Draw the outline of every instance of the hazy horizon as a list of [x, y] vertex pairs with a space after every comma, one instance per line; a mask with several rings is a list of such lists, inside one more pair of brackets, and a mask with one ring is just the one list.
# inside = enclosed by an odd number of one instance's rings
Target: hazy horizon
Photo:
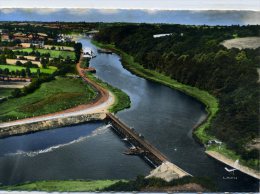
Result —
[[209, 11], [173, 10], [162, 10], [118, 9], [85, 9], [65, 8], [61, 9], [47, 8], [27, 9], [21, 8], [9, 8], [5, 9], [1, 8], [0, 11], [0, 21], [33, 21], [52, 22], [56, 21], [67, 22], [111, 22], [146, 23], [168, 23], [173, 24], [204, 25], [252, 25], [259, 24], [260, 12], [254, 11], [229, 11], [217, 10], [213, 11], [207, 10]]
[[19, 0], [1, 0], [0, 8], [78, 8], [101, 9], [138, 9], [161, 10], [251, 10], [260, 11], [260, 1], [256, 0], [239, 1], [235, 0], [184, 0], [180, 1], [166, 0], [160, 0], [160, 3], [156, 0], [123, 0], [94, 0], [96, 1], [88, 0], [54, 0], [25, 0], [27, 1]]

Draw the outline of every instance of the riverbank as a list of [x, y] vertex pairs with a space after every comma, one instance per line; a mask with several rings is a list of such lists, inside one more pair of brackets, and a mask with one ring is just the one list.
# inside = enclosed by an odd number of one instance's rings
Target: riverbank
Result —
[[260, 172], [257, 172], [257, 171], [242, 165], [235, 165], [235, 164], [234, 160], [231, 159], [226, 157], [220, 153], [216, 151], [214, 151], [208, 150], [210, 151], [206, 151], [206, 154], [211, 157], [223, 163], [228, 165], [233, 168], [235, 168], [242, 172], [259, 180], [260, 180]]
[[17, 125], [2, 127], [0, 129], [0, 138], [16, 135], [20, 135], [28, 133], [32, 133], [35, 132], [49, 129], [62, 127], [71, 125], [75, 125], [88, 122], [102, 120], [106, 117], [106, 113], [93, 113], [91, 114], [85, 114], [60, 118], [56, 118], [40, 121], [31, 122]]
[[120, 111], [125, 109], [130, 108], [131, 104], [131, 101], [129, 96], [121, 90], [110, 85], [97, 78], [91, 73], [87, 73], [87, 77], [100, 85], [114, 94], [114, 101], [113, 106], [112, 104], [108, 110], [112, 113], [116, 113]]
[[94, 191], [99, 191], [104, 189], [120, 181], [118, 180], [98, 180], [94, 181], [80, 180], [71, 180], [67, 181], [63, 180], [52, 180], [50, 181], [42, 181], [32, 182], [21, 184], [16, 185], [4, 186], [0, 187], [0, 190], [11, 191], [21, 191], [19, 192], [26, 191], [39, 191], [54, 192], [52, 191], [59, 192], [84, 192], [89, 191], [87, 192]]
[[80, 66], [82, 59], [82, 57], [80, 61], [76, 66], [79, 74], [86, 83], [94, 88], [98, 94], [95, 100], [88, 104], [85, 104], [61, 111], [39, 116], [24, 119], [1, 123], [0, 126], [0, 137], [5, 137], [13, 135], [23, 134], [37, 131], [49, 129], [57, 127], [62, 127], [79, 123], [88, 122], [84, 117], [86, 114], [90, 118], [96, 118], [91, 120], [103, 120], [105, 117], [105, 113], [110, 112], [117, 112], [126, 108], [129, 108], [131, 103], [130, 99], [128, 95], [122, 91], [118, 89], [113, 87], [106, 83], [96, 78], [91, 74], [87, 74], [87, 78], [84, 70]]
[[190, 177], [184, 177], [180, 179], [176, 179], [171, 181], [172, 182], [167, 182], [161, 179], [155, 178], [151, 178], [147, 179], [142, 176], [139, 176], [134, 180], [125, 181], [127, 180], [71, 180], [67, 181], [63, 180], [56, 180], [44, 181], [30, 182], [16, 185], [2, 186], [0, 188], [0, 194], [1, 194], [1, 190], [5, 191], [21, 191], [19, 192], [28, 191], [36, 191], [40, 193], [41, 191], [50, 192], [96, 192], [130, 192], [134, 191], [147, 192], [202, 192], [215, 191], [215, 185], [209, 180], [204, 178]]
[[205, 132], [205, 131], [209, 126], [211, 120], [216, 114], [219, 108], [218, 106], [218, 102], [216, 98], [208, 93], [208, 92], [200, 90], [197, 88], [182, 84], [170, 78], [155, 71], [149, 70], [144, 68], [139, 64], [135, 62], [134, 61], [133, 57], [122, 51], [118, 49], [113, 45], [109, 44], [103, 44], [99, 42], [93, 41], [92, 42], [92, 43], [99, 47], [109, 49], [120, 55], [122, 62], [123, 66], [130, 71], [135, 74], [146, 79], [156, 82], [160, 83], [174, 89], [176, 89], [185, 93], [188, 95], [193, 97], [205, 104], [208, 115], [207, 119], [198, 126], [196, 126], [196, 130], [193, 132], [201, 143], [206, 144], [209, 140], [216, 139]]
[[[218, 100], [213, 96], [208, 93], [208, 92], [200, 90], [197, 88], [185, 85], [178, 82], [170, 78], [155, 71], [150, 70], [146, 69], [142, 66], [134, 61], [133, 57], [119, 49], [115, 48], [115, 46], [111, 44], [103, 44], [99, 42], [93, 41], [91, 42], [99, 47], [106, 48], [104, 49], [109, 49], [120, 55], [124, 67], [133, 73], [139, 76], [149, 80], [163, 84], [167, 86], [181, 91], [195, 98], [205, 104], [208, 115], [206, 119], [197, 126], [195, 126], [193, 134], [196, 140], [205, 145], [207, 144], [209, 140], [217, 139], [213, 136], [209, 135], [206, 131], [210, 125], [211, 121], [217, 113], [219, 108]], [[231, 150], [228, 150], [224, 144], [221, 145], [222, 149], [217, 150], [220, 154], [225, 156], [231, 159], [235, 162], [236, 159], [240, 159], [241, 165], [250, 166], [248, 167], [253, 168], [256, 166], [249, 164], [251, 163], [243, 160]], [[206, 147], [207, 150], [213, 148], [209, 147]]]

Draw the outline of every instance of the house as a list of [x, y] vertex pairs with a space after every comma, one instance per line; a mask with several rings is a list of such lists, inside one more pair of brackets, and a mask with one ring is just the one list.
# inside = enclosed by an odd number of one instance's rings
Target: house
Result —
[[29, 40], [29, 39], [26, 34], [22, 33], [18, 32], [20, 33], [17, 33], [13, 34], [13, 39], [16, 40], [20, 40], [21, 42], [25, 42]]
[[44, 38], [48, 37], [48, 35], [44, 33], [38, 33], [36, 34], [40, 37], [38, 38]]
[[10, 39], [9, 34], [2, 34], [1, 37], [1, 41], [5, 41], [10, 42]]
[[171, 33], [166, 33], [168, 34], [164, 33], [166, 34], [155, 34], [154, 33], [153, 38], [158, 38], [166, 36], [169, 36], [173, 34]]
[[44, 46], [44, 41], [40, 41], [36, 40], [35, 41], [31, 40], [33, 41], [24, 42], [19, 45], [22, 46], [24, 48], [30, 48], [31, 46], [32, 45], [36, 47], [37, 48], [43, 48]]

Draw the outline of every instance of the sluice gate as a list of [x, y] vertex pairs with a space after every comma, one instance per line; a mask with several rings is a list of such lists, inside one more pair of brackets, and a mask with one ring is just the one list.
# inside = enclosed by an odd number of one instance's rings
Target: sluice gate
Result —
[[115, 116], [111, 113], [107, 113], [106, 116], [107, 121], [112, 125], [116, 133], [117, 133], [124, 138], [126, 138], [131, 144], [135, 146], [135, 148], [139, 150], [138, 151], [139, 155], [145, 158], [156, 167], [160, 165], [164, 162], [168, 161], [167, 157], [164, 155], [157, 149], [153, 146], [146, 140], [145, 140], [143, 136], [127, 126]]

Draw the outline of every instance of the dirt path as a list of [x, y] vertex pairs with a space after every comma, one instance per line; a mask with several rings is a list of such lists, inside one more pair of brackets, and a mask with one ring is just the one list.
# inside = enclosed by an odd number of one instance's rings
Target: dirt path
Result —
[[108, 108], [115, 103], [115, 98], [113, 94], [100, 86], [96, 83], [85, 76], [85, 72], [84, 71], [80, 66], [80, 64], [83, 59], [81, 56], [80, 62], [76, 65], [79, 74], [83, 80], [87, 84], [91, 85], [98, 93], [98, 95], [96, 99], [92, 102], [88, 104], [80, 105], [72, 108], [57, 112], [39, 116], [14, 121], [6, 122], [0, 124], [0, 128], [24, 124], [32, 123], [36, 122], [49, 120], [54, 119], [80, 115], [85, 114], [101, 113], [105, 113], [108, 112]]

